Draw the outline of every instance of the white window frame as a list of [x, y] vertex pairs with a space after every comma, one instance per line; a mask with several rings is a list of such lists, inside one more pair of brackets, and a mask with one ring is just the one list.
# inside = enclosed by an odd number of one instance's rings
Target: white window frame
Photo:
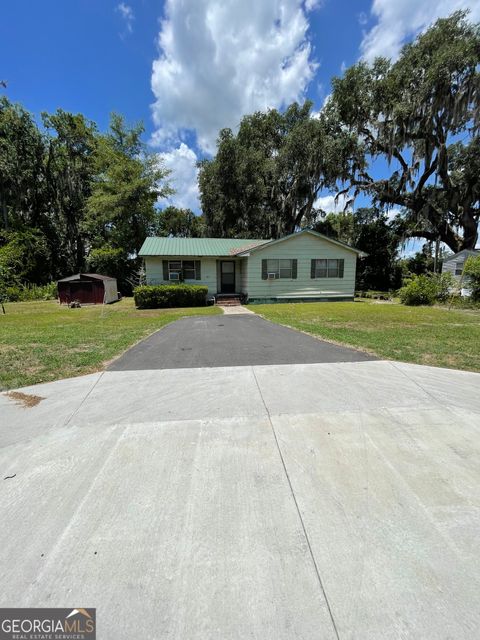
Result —
[[464, 266], [464, 262], [461, 262], [459, 261], [455, 263], [455, 276], [461, 276], [463, 273]]
[[[293, 259], [267, 258], [267, 279], [293, 279]], [[276, 261], [276, 268], [271, 268], [268, 264]], [[270, 274], [275, 274], [274, 278], [270, 278]], [[285, 266], [288, 261], [289, 267]], [[282, 262], [285, 264], [282, 266]]]

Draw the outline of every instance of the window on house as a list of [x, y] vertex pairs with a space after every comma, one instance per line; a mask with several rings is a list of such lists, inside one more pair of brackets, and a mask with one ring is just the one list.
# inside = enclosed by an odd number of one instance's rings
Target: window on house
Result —
[[185, 261], [169, 261], [168, 266], [169, 280], [196, 280], [196, 274], [195, 261], [191, 260], [187, 260]]
[[195, 280], [196, 278], [195, 261], [183, 261], [182, 265], [183, 267], [183, 276], [184, 280]]
[[462, 275], [463, 271], [464, 263], [462, 262], [456, 262], [455, 269], [455, 275], [460, 276]]
[[293, 277], [293, 259], [267, 259], [267, 277], [281, 278], [285, 278], [290, 279]]
[[182, 262], [180, 261], [169, 261], [168, 266], [169, 281], [170, 280], [179, 280], [181, 279], [182, 269]]
[[318, 278], [342, 278], [344, 269], [344, 259], [314, 259], [313, 277]]

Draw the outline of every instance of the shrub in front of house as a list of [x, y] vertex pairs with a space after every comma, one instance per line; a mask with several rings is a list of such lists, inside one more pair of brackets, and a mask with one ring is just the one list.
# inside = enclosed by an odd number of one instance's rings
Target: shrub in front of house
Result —
[[208, 291], [208, 287], [201, 285], [174, 284], [170, 285], [145, 285], [134, 288], [134, 295], [135, 305], [140, 309], [170, 308], [187, 307], [205, 306]]
[[410, 306], [431, 305], [437, 302], [444, 302], [450, 296], [454, 286], [454, 281], [453, 276], [448, 272], [443, 274], [425, 274], [413, 276], [399, 291], [398, 294], [402, 303]]

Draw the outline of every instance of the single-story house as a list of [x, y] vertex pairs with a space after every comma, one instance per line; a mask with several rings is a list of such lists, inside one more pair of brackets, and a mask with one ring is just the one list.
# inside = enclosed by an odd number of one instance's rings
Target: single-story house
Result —
[[182, 281], [189, 283], [207, 285], [209, 297], [238, 295], [251, 302], [307, 301], [320, 300], [354, 300], [356, 259], [367, 255], [357, 249], [313, 231], [307, 229], [276, 240], [248, 239], [148, 237], [138, 254], [144, 258], [147, 284], [163, 284]]
[[109, 304], [118, 300], [117, 280], [111, 277], [92, 273], [79, 273], [62, 279], [57, 282], [58, 295], [60, 303], [69, 304], [72, 302], [77, 301], [82, 304]]
[[471, 250], [465, 249], [457, 253], [445, 258], [442, 264], [442, 273], [448, 272], [452, 274], [458, 285], [459, 285], [462, 280], [462, 286], [461, 295], [470, 295], [470, 290], [468, 284], [468, 278], [462, 277], [465, 262], [469, 256], [480, 256], [480, 249], [475, 249]]

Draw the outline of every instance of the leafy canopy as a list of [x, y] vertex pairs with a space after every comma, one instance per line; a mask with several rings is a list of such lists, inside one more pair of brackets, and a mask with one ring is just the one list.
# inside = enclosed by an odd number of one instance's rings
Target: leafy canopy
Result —
[[[361, 191], [369, 194], [378, 205], [388, 207], [399, 205], [407, 209], [407, 234], [432, 240], [439, 238], [454, 251], [475, 246], [478, 234], [480, 185], [480, 144], [478, 136], [480, 81], [480, 26], [468, 22], [464, 12], [457, 12], [448, 18], [438, 20], [432, 27], [403, 49], [397, 63], [379, 57], [371, 65], [361, 62], [348, 69], [342, 78], [333, 79], [333, 95], [326, 108], [326, 117], [341, 124], [346, 130], [358, 138], [349, 172], [348, 189], [355, 196]], [[390, 176], [385, 179], [375, 178], [373, 165], [377, 158], [386, 159], [390, 165]]]

